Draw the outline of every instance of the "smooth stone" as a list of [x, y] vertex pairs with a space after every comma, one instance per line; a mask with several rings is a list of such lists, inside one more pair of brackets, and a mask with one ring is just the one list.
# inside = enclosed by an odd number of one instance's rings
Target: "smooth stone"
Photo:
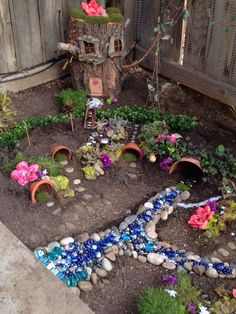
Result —
[[228, 262], [224, 262], [224, 266], [227, 267], [229, 267], [230, 266]]
[[61, 245], [64, 246], [69, 245], [69, 244], [74, 242], [74, 239], [71, 237], [65, 237], [67, 238], [63, 238], [60, 242]]
[[89, 267], [87, 267], [86, 270], [88, 274], [88, 275], [89, 280], [92, 273], [92, 269]]
[[48, 252], [49, 251], [50, 252], [53, 248], [58, 247], [60, 247], [60, 243], [55, 241], [50, 243], [47, 245]]
[[176, 204], [177, 203], [181, 203], [182, 201], [182, 199], [180, 195], [178, 195], [175, 199]]
[[67, 166], [68, 165], [68, 161], [66, 160], [64, 160], [60, 162], [60, 165], [63, 166]]
[[87, 189], [83, 187], [79, 187], [75, 190], [80, 193], [81, 193], [85, 191]]
[[161, 220], [163, 220], [164, 221], [168, 219], [168, 212], [163, 210], [161, 213]]
[[236, 250], [236, 246], [233, 242], [229, 242], [228, 245], [228, 247], [232, 250]]
[[201, 276], [205, 273], [206, 270], [204, 266], [200, 265], [198, 266], [193, 266], [193, 271], [197, 274]]
[[228, 251], [222, 248], [218, 249], [218, 252], [224, 257], [228, 257], [230, 254]]
[[92, 239], [97, 242], [100, 241], [100, 235], [99, 237], [98, 233], [94, 233], [91, 235], [91, 239]]
[[101, 237], [99, 238], [103, 238], [104, 237], [104, 233], [105, 232], [101, 231], [97, 234]]
[[156, 231], [155, 233], [156, 227], [155, 223], [151, 222], [149, 222], [145, 227], [145, 231], [148, 237], [152, 239], [156, 239], [157, 238], [157, 234]]
[[113, 269], [112, 263], [106, 258], [103, 258], [102, 262], [102, 266], [105, 270], [109, 272], [110, 271]]
[[54, 206], [54, 202], [47, 202], [46, 205], [47, 207], [51, 207]]
[[153, 265], [157, 265], [157, 266], [162, 264], [164, 262], [165, 258], [163, 255], [156, 253], [149, 253], [148, 252], [147, 257], [148, 262], [152, 264]]
[[115, 226], [113, 226], [112, 228], [111, 226], [111, 230], [117, 233], [119, 232], [119, 229]]
[[98, 281], [98, 277], [96, 273], [93, 272], [91, 275], [90, 279], [93, 285], [96, 285]]
[[132, 255], [131, 251], [129, 249], [125, 249], [124, 252], [125, 255], [129, 257], [133, 256]]
[[123, 222], [119, 225], [119, 229], [122, 230], [126, 229], [128, 227], [128, 223], [124, 222]]
[[132, 243], [128, 243], [127, 246], [127, 248], [131, 250], [131, 251], [134, 250], [134, 245]]
[[206, 263], [210, 263], [210, 258], [206, 256], [201, 258], [202, 260], [202, 262]]
[[75, 179], [74, 181], [73, 179], [73, 184], [76, 185], [77, 185], [81, 184], [81, 180], [79, 179]]
[[81, 293], [80, 289], [77, 287], [70, 287], [70, 291], [79, 297]]
[[131, 216], [127, 216], [124, 220], [124, 222], [125, 222], [129, 225], [133, 223], [137, 218], [137, 215], [129, 215]]
[[178, 251], [178, 247], [176, 245], [172, 245], [171, 248], [174, 252]]
[[131, 179], [134, 180], [138, 178], [137, 174], [135, 174], [127, 172], [127, 176]]
[[144, 263], [142, 264], [146, 263], [147, 259], [145, 256], [139, 255], [137, 258], [139, 262]]
[[87, 281], [79, 281], [78, 286], [82, 291], [87, 292], [91, 291], [93, 286], [92, 286], [91, 282]]
[[163, 241], [164, 242], [159, 242], [160, 245], [165, 248], [169, 248], [172, 246], [168, 243]]
[[171, 189], [170, 188], [166, 188], [165, 191], [167, 194], [171, 193]]
[[58, 208], [53, 211], [53, 215], [57, 215], [61, 213], [60, 212], [63, 210], [60, 208]]
[[110, 230], [109, 228], [104, 231], [104, 236], [109, 235], [107, 234], [111, 233], [111, 228]]
[[124, 251], [121, 247], [121, 249], [119, 249], [119, 256], [123, 256], [124, 255]]
[[236, 269], [236, 263], [230, 263], [231, 270], [232, 269]]
[[213, 279], [216, 278], [218, 278], [219, 275], [217, 271], [213, 268], [210, 268], [206, 270], [206, 276]]
[[211, 257], [210, 260], [212, 263], [221, 263], [223, 262], [219, 259], [215, 257]]
[[69, 167], [64, 170], [69, 174], [73, 173], [74, 172], [74, 168], [73, 167]]
[[143, 205], [140, 205], [138, 211], [135, 213], [138, 215], [144, 212], [146, 209]]
[[167, 206], [163, 209], [166, 211], [167, 211], [169, 215], [173, 213], [174, 209], [172, 206]]
[[160, 214], [155, 214], [153, 217], [153, 218], [152, 222], [156, 224], [159, 222], [161, 218]]
[[177, 268], [177, 271], [180, 272], [187, 273], [187, 271], [183, 266], [179, 265]]
[[137, 164], [133, 162], [132, 162], [128, 165], [132, 168], [137, 168]]
[[176, 267], [177, 266], [173, 263], [167, 261], [163, 263], [162, 266], [163, 267], [166, 269], [170, 270], [174, 270]]
[[100, 268], [96, 268], [95, 273], [96, 271], [96, 273], [99, 277], [104, 278], [107, 276], [107, 271], [104, 269]]
[[191, 263], [187, 262], [185, 262], [183, 266], [185, 266], [183, 267], [189, 271], [192, 271], [193, 267], [193, 265]]
[[200, 256], [196, 255], [193, 255], [189, 254], [191, 255], [186, 254], [187, 258], [194, 261], [199, 261], [201, 259]]
[[133, 249], [132, 254], [133, 258], [136, 259], [137, 259], [138, 255], [138, 253], [134, 250]]
[[85, 194], [81, 197], [87, 201], [92, 199], [92, 195], [90, 194]]
[[106, 255], [107, 254], [113, 252], [113, 247], [110, 247], [108, 248], [104, 251]]
[[153, 209], [154, 207], [153, 203], [149, 202], [146, 202], [144, 205], [145, 208], [148, 209]]
[[222, 274], [219, 274], [219, 278], [223, 279], [226, 278], [226, 275]]
[[76, 240], [81, 243], [83, 243], [87, 241], [90, 237], [89, 233], [85, 232], [81, 234], [76, 237]]
[[115, 244], [113, 247], [113, 253], [116, 255], [120, 254], [119, 253], [119, 249]]
[[181, 196], [181, 200], [185, 201], [185, 200], [189, 199], [190, 195], [190, 192], [189, 191], [185, 191], [183, 192], [182, 192], [180, 196]]
[[107, 254], [106, 253], [106, 258], [110, 259], [109, 260], [114, 262], [115, 260], [116, 262], [116, 257], [115, 253], [111, 252]]

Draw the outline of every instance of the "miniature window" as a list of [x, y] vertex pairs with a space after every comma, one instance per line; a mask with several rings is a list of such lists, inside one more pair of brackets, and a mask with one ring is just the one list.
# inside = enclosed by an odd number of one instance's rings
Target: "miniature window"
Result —
[[95, 49], [95, 45], [93, 43], [89, 42], [84, 41], [86, 42], [84, 42], [85, 52], [87, 54], [92, 54], [96, 52]]
[[114, 48], [115, 52], [121, 52], [122, 50], [122, 41], [119, 39], [118, 39], [114, 41]]

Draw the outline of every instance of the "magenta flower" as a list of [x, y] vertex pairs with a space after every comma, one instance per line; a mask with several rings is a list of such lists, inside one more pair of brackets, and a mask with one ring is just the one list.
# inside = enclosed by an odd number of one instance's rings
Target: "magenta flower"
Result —
[[216, 214], [217, 210], [217, 203], [214, 201], [208, 201], [207, 205], [210, 207], [211, 211], [215, 212]]
[[101, 154], [101, 156], [104, 168], [108, 168], [111, 167], [112, 163], [112, 162], [109, 155], [104, 153], [105, 154]]
[[173, 275], [174, 276], [164, 275], [162, 277], [162, 281], [167, 283], [169, 285], [177, 285], [178, 281], [177, 277]]
[[188, 306], [188, 310], [191, 311], [189, 312], [193, 314], [196, 313], [197, 308], [195, 303], [189, 303]]
[[37, 164], [32, 164], [34, 165], [29, 166], [27, 162], [23, 161], [16, 165], [16, 170], [12, 171], [11, 176], [12, 179], [18, 182], [21, 186], [25, 186], [26, 185], [30, 182], [33, 182], [37, 180], [38, 178], [38, 174], [37, 174], [39, 167]]
[[169, 171], [170, 168], [173, 163], [173, 161], [171, 157], [166, 157], [168, 158], [163, 159], [160, 163], [159, 165], [162, 170], [165, 171]]

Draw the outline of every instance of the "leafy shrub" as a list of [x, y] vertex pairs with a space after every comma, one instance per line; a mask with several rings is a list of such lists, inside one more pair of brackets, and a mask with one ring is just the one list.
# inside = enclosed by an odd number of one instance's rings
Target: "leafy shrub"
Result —
[[11, 100], [9, 96], [7, 94], [0, 92], [0, 132], [8, 129], [14, 125], [15, 123], [14, 119], [16, 114], [16, 113], [10, 110], [10, 106]]
[[210, 308], [211, 313], [214, 314], [232, 314], [236, 313], [236, 299], [235, 299], [230, 296], [229, 295], [227, 291], [224, 287], [220, 286], [215, 289], [216, 292], [220, 298], [216, 300], [212, 306]]
[[162, 288], [147, 288], [141, 296], [138, 301], [138, 309], [140, 314], [187, 314], [187, 310], [185, 308], [179, 301], [179, 300], [168, 295], [166, 291]]
[[86, 103], [87, 99], [87, 94], [84, 90], [80, 90], [74, 91], [71, 89], [66, 89], [61, 91], [58, 95], [58, 103], [60, 111], [66, 113], [71, 112], [75, 112], [79, 114], [85, 110]]
[[175, 287], [176, 292], [177, 290], [178, 295], [178, 299], [182, 304], [186, 306], [191, 303], [199, 304], [199, 297], [201, 293], [201, 291], [194, 286], [191, 282], [190, 277], [186, 274], [180, 272], [179, 274], [178, 272], [178, 282], [176, 286]]

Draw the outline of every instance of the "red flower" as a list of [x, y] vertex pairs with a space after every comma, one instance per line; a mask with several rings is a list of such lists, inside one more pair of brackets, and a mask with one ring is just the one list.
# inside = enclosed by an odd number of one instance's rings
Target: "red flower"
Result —
[[92, 16], [99, 16], [104, 15], [106, 14], [106, 10], [101, 7], [96, 1], [97, 0], [91, 0], [89, 4], [85, 3], [87, 2], [82, 2], [81, 4], [83, 9], [87, 15]]
[[211, 219], [214, 214], [214, 213], [208, 205], [206, 205], [205, 208], [199, 207], [196, 212], [196, 214], [191, 216], [188, 222], [193, 228], [202, 229], [206, 229], [208, 221]]
[[233, 289], [233, 296], [236, 300], [236, 289]]

